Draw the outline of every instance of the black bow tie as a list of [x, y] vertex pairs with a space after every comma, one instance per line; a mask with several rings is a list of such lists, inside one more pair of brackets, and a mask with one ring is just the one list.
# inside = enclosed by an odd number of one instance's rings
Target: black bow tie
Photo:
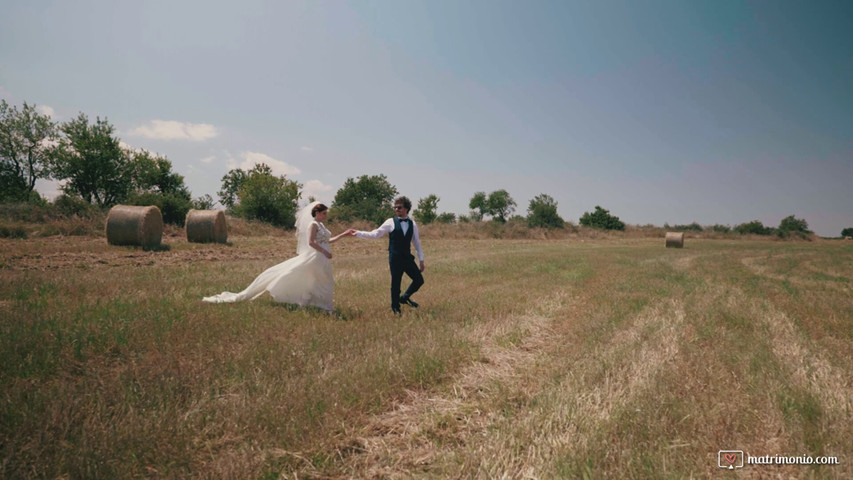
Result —
[[401, 219], [398, 221], [403, 222], [409, 222], [409, 219], [407, 218], [403, 218], [405, 219]]

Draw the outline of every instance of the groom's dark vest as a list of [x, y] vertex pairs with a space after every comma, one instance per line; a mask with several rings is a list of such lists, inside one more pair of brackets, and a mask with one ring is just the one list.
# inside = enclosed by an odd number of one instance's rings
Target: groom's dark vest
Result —
[[389, 254], [392, 256], [400, 256], [406, 254], [411, 254], [410, 247], [414, 228], [411, 220], [410, 219], [406, 234], [403, 234], [399, 217], [393, 217], [394, 229], [389, 234]]

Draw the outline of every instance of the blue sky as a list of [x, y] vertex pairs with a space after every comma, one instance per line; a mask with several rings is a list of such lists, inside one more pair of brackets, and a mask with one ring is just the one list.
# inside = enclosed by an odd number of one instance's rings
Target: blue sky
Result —
[[[227, 170], [263, 162], [305, 185], [305, 192], [329, 203], [348, 177], [382, 174], [414, 201], [433, 193], [440, 197], [439, 210], [465, 214], [476, 191], [508, 190], [523, 216], [532, 197], [545, 192], [556, 199], [561, 217], [573, 222], [599, 204], [630, 224], [736, 224], [757, 219], [772, 227], [789, 214], [805, 219], [818, 234], [837, 237], [853, 220], [853, 1], [499, 1], [179, 1], [83, 1], [5, 0], [0, 18], [0, 97], [14, 105], [35, 104], [61, 122], [81, 113], [110, 120], [123, 143], [167, 156], [195, 196], [215, 195]], [[55, 186], [42, 183], [39, 188], [47, 195]]]

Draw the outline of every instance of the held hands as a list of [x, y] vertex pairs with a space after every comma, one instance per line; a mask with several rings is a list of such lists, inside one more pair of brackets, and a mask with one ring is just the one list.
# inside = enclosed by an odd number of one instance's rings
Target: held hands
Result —
[[349, 229], [344, 232], [344, 235], [349, 236], [355, 236], [357, 231], [354, 229]]

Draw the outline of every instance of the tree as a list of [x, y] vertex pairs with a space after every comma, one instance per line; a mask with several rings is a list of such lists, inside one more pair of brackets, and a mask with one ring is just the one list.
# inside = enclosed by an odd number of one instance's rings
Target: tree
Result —
[[456, 214], [450, 212], [446, 212], [439, 214], [435, 222], [446, 224], [456, 223]]
[[263, 163], [255, 165], [250, 171], [245, 172], [245, 179], [241, 181], [237, 194], [238, 202], [233, 208], [234, 214], [249, 219], [255, 219], [281, 226], [290, 227], [294, 226], [298, 200], [301, 196], [300, 190], [302, 185], [297, 182], [289, 180], [284, 175], [276, 177], [272, 172], [270, 167]]
[[842, 237], [849, 237], [853, 238], [853, 227], [850, 227], [842, 229], [841, 234]]
[[527, 212], [528, 213], [527, 220], [528, 226], [532, 227], [557, 228], [564, 228], [564, 220], [557, 214], [557, 202], [550, 196], [546, 194], [540, 194], [531, 200]]
[[737, 225], [734, 229], [737, 233], [744, 234], [769, 235], [773, 233], [773, 228], [764, 226], [763, 223], [758, 220], [753, 221], [744, 223]]
[[777, 234], [781, 237], [788, 237], [792, 235], [806, 236], [813, 233], [808, 228], [807, 222], [803, 219], [798, 219], [793, 215], [784, 218], [780, 223], [777, 229]]
[[431, 194], [424, 198], [421, 198], [418, 202], [417, 207], [413, 214], [418, 222], [425, 225], [433, 222], [438, 219], [437, 208], [437, 204], [440, 199], [435, 194]]
[[334, 208], [335, 217], [347, 221], [354, 219], [361, 219], [378, 225], [394, 214], [393, 207], [393, 200], [397, 193], [396, 187], [391, 185], [384, 174], [372, 176], [363, 175], [356, 180], [348, 177], [342, 188], [338, 190], [332, 204]]
[[616, 230], [625, 231], [625, 224], [617, 217], [610, 214], [608, 210], [596, 205], [593, 213], [585, 212], [578, 222], [583, 226], [608, 230]]
[[212, 198], [209, 194], [205, 194], [199, 197], [192, 201], [192, 208], [200, 210], [209, 210], [213, 208], [214, 202]]
[[485, 192], [476, 192], [469, 203], [469, 208], [471, 209], [470, 216], [472, 220], [480, 221], [486, 215], [490, 215], [493, 219], [505, 224], [511, 214], [515, 209], [516, 204], [509, 194], [506, 190], [501, 189], [493, 192], [487, 196]]
[[164, 194], [173, 193], [180, 193], [189, 195], [189, 191], [185, 185], [183, 176], [172, 171], [172, 163], [165, 157], [152, 154], [146, 150], [130, 151], [126, 150], [125, 154], [130, 158], [129, 166], [131, 171], [132, 185], [137, 192], [159, 192]]
[[145, 206], [157, 206], [161, 212], [164, 223], [180, 226], [184, 225], [186, 215], [193, 206], [190, 196], [179, 193], [163, 193], [151, 191], [131, 194], [126, 201], [127, 204]]
[[222, 187], [218, 192], [220, 203], [228, 209], [232, 209], [239, 201], [238, 193], [241, 186], [248, 176], [247, 172], [241, 169], [232, 169], [227, 174], [222, 177]]
[[46, 115], [41, 115], [35, 110], [35, 106], [24, 103], [20, 112], [5, 101], [0, 99], [0, 201], [8, 200], [17, 201], [28, 200], [33, 196], [36, 179], [49, 177], [50, 142], [58, 137], [57, 125]]
[[187, 213], [192, 207], [191, 195], [184, 183], [184, 177], [172, 171], [172, 164], [167, 158], [152, 154], [145, 150], [132, 151], [125, 150], [125, 154], [129, 159], [128, 167], [131, 175], [132, 190], [127, 202], [134, 205], [156, 205], [161, 211], [165, 223], [183, 226]]
[[493, 218], [503, 223], [505, 223], [514, 210], [516, 205], [517, 205], [506, 190], [501, 189], [493, 192], [490, 194], [488, 199], [489, 213]]
[[118, 138], [113, 137], [114, 128], [104, 119], [97, 118], [96, 123], [90, 126], [86, 114], [80, 113], [78, 117], [63, 124], [60, 128], [64, 135], [59, 144], [51, 153], [51, 170], [55, 179], [67, 181], [62, 189], [68, 194], [76, 194], [88, 202], [104, 207], [126, 200], [133, 183], [129, 159], [120, 146]]
[[488, 198], [485, 192], [476, 192], [469, 202], [470, 215], [469, 216], [472, 221], [479, 221], [489, 212]]
[[686, 232], [690, 231], [695, 232], [703, 232], [703, 227], [699, 224], [696, 221], [688, 225], [678, 225], [670, 226], [665, 223], [663, 227], [667, 230]]

